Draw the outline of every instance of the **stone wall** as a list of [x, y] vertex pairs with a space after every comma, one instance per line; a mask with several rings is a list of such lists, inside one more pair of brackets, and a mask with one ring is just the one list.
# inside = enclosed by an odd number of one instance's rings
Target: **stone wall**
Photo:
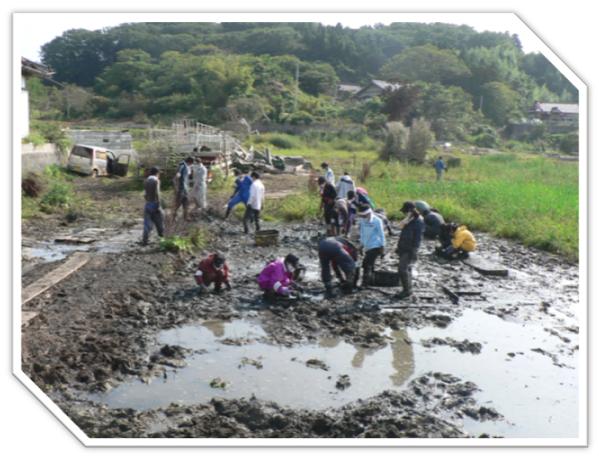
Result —
[[135, 157], [132, 143], [132, 135], [127, 131], [105, 131], [83, 130], [66, 130], [65, 134], [71, 139], [74, 144], [80, 144], [105, 148], [112, 151], [117, 155], [125, 153], [132, 154], [132, 157]]
[[21, 158], [22, 175], [25, 175], [30, 172], [41, 172], [46, 166], [54, 164], [64, 164], [64, 157], [60, 153], [56, 145], [54, 144], [45, 144], [37, 146], [30, 143], [22, 145]]

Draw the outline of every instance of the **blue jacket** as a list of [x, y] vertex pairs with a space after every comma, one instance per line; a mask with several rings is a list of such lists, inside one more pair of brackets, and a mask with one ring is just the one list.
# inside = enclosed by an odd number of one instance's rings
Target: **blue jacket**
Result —
[[411, 220], [402, 230], [399, 239], [397, 248], [397, 252], [410, 252], [417, 251], [421, 243], [422, 235], [424, 231], [424, 219], [419, 215], [418, 218]]
[[443, 161], [444, 160], [439, 159], [435, 162], [434, 166], [437, 172], [438, 172], [442, 171], [446, 169], [446, 167]]
[[252, 179], [247, 175], [241, 180], [236, 180], [236, 188], [235, 192], [239, 194], [245, 204], [248, 202], [250, 193], [250, 188], [252, 184]]
[[382, 220], [377, 216], [373, 214], [370, 220], [360, 218], [360, 241], [363, 246], [365, 251], [385, 246], [385, 241], [384, 226]]

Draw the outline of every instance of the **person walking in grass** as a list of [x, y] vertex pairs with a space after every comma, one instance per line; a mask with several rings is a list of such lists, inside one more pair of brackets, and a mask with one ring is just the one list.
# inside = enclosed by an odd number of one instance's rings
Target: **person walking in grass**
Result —
[[324, 172], [324, 176], [325, 180], [329, 183], [334, 187], [335, 187], [335, 176], [333, 171], [329, 165], [328, 163], [324, 162], [322, 163], [321, 164], [321, 168], [322, 168]]
[[255, 225], [255, 231], [260, 231], [260, 213], [264, 203], [265, 195], [265, 188], [260, 178], [259, 173], [254, 171], [251, 174], [252, 183], [250, 188], [248, 201], [243, 219], [244, 231], [247, 235], [249, 231], [249, 223], [253, 221]]
[[434, 167], [436, 171], [436, 181], [441, 181], [443, 177], [444, 172], [448, 169], [447, 168], [441, 156], [440, 155], [436, 161], [435, 160]]
[[160, 172], [157, 167], [152, 167], [149, 172], [149, 175], [144, 182], [144, 195], [145, 199], [144, 216], [144, 221], [142, 241], [142, 245], [147, 245], [149, 240], [149, 236], [152, 230], [153, 226], [155, 226], [159, 237], [164, 237], [164, 213], [161, 207], [160, 200], [160, 183], [159, 176]]

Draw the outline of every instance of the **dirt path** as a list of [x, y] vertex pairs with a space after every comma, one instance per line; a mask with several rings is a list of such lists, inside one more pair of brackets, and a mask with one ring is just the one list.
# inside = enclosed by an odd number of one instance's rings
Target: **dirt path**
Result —
[[[577, 424], [569, 415], [577, 408], [578, 267], [551, 255], [477, 233], [482, 255], [510, 267], [509, 278], [484, 277], [462, 263], [441, 265], [430, 257], [433, 245], [426, 242], [416, 267], [415, 284], [417, 292], [408, 309], [386, 309], [397, 305], [393, 288], [366, 290], [324, 302], [318, 273], [316, 245], [322, 227], [317, 223], [280, 225], [281, 246], [256, 248], [235, 219], [225, 222], [215, 217], [197, 222], [215, 234], [209, 248], [224, 251], [233, 272], [233, 292], [198, 296], [193, 280], [196, 263], [205, 252], [182, 256], [160, 252], [155, 244], [144, 248], [134, 244], [141, 233], [141, 193], [113, 190], [114, 181], [84, 179], [76, 184], [94, 200], [95, 212], [66, 227], [58, 217], [25, 224], [22, 237], [33, 245], [58, 233], [96, 229], [102, 242], [91, 246], [92, 259], [87, 265], [27, 304], [38, 313], [23, 334], [23, 369], [91, 437], [454, 437], [488, 435], [519, 436], [541, 432], [570, 435]], [[264, 303], [254, 278], [266, 261], [293, 251], [309, 268], [306, 297], [292, 303]], [[31, 269], [22, 277], [25, 285], [57, 263], [41, 263], [35, 258], [23, 261]], [[479, 293], [453, 305], [440, 286]], [[307, 391], [296, 398], [283, 380], [289, 374], [306, 382]], [[397, 261], [392, 253], [384, 259], [385, 268], [392, 269]], [[285, 192], [284, 178], [268, 177], [281, 187], [277, 192]], [[506, 379], [513, 390], [504, 397]], [[123, 232], [129, 234], [122, 241], [113, 239]], [[221, 377], [223, 389], [211, 383]], [[157, 405], [148, 407], [148, 399], [156, 399]]]

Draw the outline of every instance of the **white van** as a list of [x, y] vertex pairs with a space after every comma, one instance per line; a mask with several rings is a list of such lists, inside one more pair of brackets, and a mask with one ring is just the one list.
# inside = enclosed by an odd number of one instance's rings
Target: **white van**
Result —
[[79, 173], [96, 177], [111, 175], [126, 176], [130, 158], [130, 154], [122, 154], [117, 156], [111, 151], [104, 148], [80, 144], [74, 145], [70, 153], [66, 169]]

